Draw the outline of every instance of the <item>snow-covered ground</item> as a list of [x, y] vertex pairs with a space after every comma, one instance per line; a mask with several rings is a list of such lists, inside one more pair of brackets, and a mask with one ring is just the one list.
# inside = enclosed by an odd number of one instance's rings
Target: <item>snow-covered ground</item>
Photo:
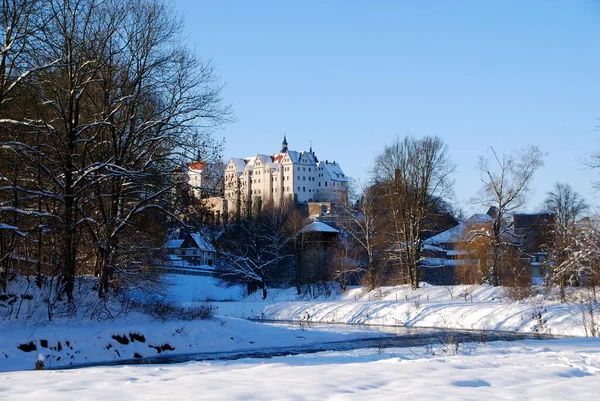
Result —
[[168, 296], [172, 299], [184, 304], [196, 301], [217, 301], [221, 302], [234, 301], [241, 301], [246, 295], [245, 287], [238, 285], [229, 285], [211, 276], [203, 276], [170, 274], [165, 276], [171, 284], [168, 289]]
[[483, 286], [424, 287], [414, 292], [405, 286], [388, 287], [369, 292], [359, 288], [312, 299], [297, 296], [295, 289], [269, 289], [267, 300], [262, 300], [259, 293], [246, 296], [244, 286], [225, 286], [215, 278], [204, 276], [171, 275], [166, 277], [172, 284], [168, 297], [184, 305], [195, 305], [207, 301], [214, 307], [216, 318], [206, 321], [175, 321], [159, 322], [139, 313], [132, 313], [116, 316], [115, 320], [96, 321], [64, 318], [42, 324], [34, 324], [33, 319], [0, 321], [0, 371], [33, 369], [38, 354], [44, 355], [46, 368], [62, 367], [99, 362], [105, 362], [179, 354], [263, 349], [268, 347], [297, 346], [381, 335], [378, 331], [366, 332], [347, 328], [338, 333], [325, 330], [300, 331], [296, 328], [271, 327], [247, 321], [241, 318], [255, 318], [336, 323], [399, 325], [410, 327], [434, 327], [529, 332], [584, 337], [589, 329], [584, 322], [589, 316], [575, 303], [560, 304], [549, 294], [539, 294], [524, 301], [515, 302], [508, 299], [503, 289]]
[[[557, 299], [557, 295], [541, 287], [536, 288], [538, 294], [522, 301], [511, 300], [505, 288], [484, 286], [432, 286], [425, 284], [422, 289], [412, 290], [407, 286], [383, 287], [372, 292], [359, 288], [353, 288], [346, 292], [325, 298], [321, 297], [313, 300], [299, 299], [294, 289], [280, 290], [271, 290], [267, 300], [262, 300], [256, 293], [237, 303], [214, 303], [221, 315], [274, 320], [285, 320], [337, 323], [385, 325], [398, 325], [410, 327], [427, 327], [528, 332], [537, 332], [547, 334], [584, 337], [590, 335], [591, 316], [586, 304], [574, 302], [560, 303]], [[574, 292], [569, 298], [574, 299], [579, 295]], [[600, 320], [594, 315], [595, 322]]]
[[600, 380], [600, 341], [596, 339], [569, 339], [563, 340], [461, 345], [456, 355], [443, 347], [432, 348], [367, 349], [348, 352], [330, 352], [265, 360], [249, 359], [230, 362], [203, 362], [172, 365], [143, 365], [116, 367], [99, 367], [62, 371], [9, 372], [0, 375], [0, 400], [40, 400], [49, 401], [70, 399], [87, 400], [171, 400], [175, 399], [230, 400], [388, 400], [408, 399], [429, 400], [592, 400], [596, 399]]
[[13, 327], [4, 331], [0, 337], [0, 371], [25, 370], [33, 370], [38, 356], [42, 354], [46, 369], [61, 368], [94, 363], [147, 358], [192, 353], [207, 353], [241, 351], [252, 351], [266, 348], [279, 347], [304, 346], [312, 344], [365, 338], [382, 337], [383, 333], [372, 330], [360, 330], [350, 327], [335, 332], [331, 330], [305, 330], [294, 325], [286, 327], [266, 325], [236, 318], [218, 317], [210, 320], [153, 322], [146, 319], [122, 319], [106, 322], [89, 322], [81, 324], [58, 324], [36, 327], [17, 328]]

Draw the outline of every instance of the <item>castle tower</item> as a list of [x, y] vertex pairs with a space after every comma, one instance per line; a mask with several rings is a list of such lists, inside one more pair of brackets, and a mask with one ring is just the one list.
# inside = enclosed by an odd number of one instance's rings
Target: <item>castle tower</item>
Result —
[[282, 144], [282, 148], [280, 153], [286, 153], [288, 149], [288, 143], [286, 139], [286, 135], [284, 133], [284, 138]]

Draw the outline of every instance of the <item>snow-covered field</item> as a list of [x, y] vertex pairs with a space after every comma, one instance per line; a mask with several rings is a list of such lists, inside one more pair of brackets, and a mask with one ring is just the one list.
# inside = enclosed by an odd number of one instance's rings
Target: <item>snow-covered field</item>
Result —
[[407, 399], [430, 400], [596, 400], [600, 381], [600, 342], [596, 339], [567, 339], [563, 340], [461, 345], [456, 356], [441, 348], [404, 348], [380, 350], [366, 349], [349, 352], [330, 352], [265, 360], [248, 359], [231, 362], [204, 362], [173, 365], [143, 365], [116, 367], [98, 367], [64, 371], [44, 371], [12, 372], [0, 374], [0, 400], [150, 400], [197, 399], [208, 400], [389, 400]]

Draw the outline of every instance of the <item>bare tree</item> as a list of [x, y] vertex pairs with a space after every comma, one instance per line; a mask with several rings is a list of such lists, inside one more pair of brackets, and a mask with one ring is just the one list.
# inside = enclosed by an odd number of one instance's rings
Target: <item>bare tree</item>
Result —
[[499, 270], [502, 252], [510, 246], [514, 246], [515, 240], [510, 228], [509, 219], [513, 211], [524, 206], [530, 183], [536, 171], [543, 166], [543, 155], [537, 146], [531, 146], [524, 150], [500, 157], [491, 147], [492, 161], [484, 157], [480, 157], [478, 165], [483, 186], [480, 194], [479, 203], [487, 207], [491, 206], [495, 208], [494, 219], [491, 230], [480, 234], [489, 236], [492, 256], [488, 279], [493, 286], [499, 286]]
[[240, 223], [230, 227], [223, 236], [219, 250], [221, 257], [218, 267], [218, 275], [225, 280], [248, 284], [249, 293], [258, 288], [262, 290], [263, 299], [267, 298], [267, 283], [271, 278], [271, 273], [280, 263], [292, 256], [291, 249], [289, 245], [291, 237], [282, 235], [282, 215], [275, 209], [270, 212], [263, 212], [252, 220], [244, 219]]
[[556, 217], [556, 231], [558, 236], [566, 237], [573, 228], [578, 219], [589, 210], [589, 206], [581, 196], [567, 183], [560, 183], [556, 182], [553, 190], [548, 192], [544, 204], [547, 211], [553, 213]]
[[[377, 219], [380, 208], [377, 191], [381, 189], [378, 186], [364, 187], [358, 183], [349, 187], [349, 196], [346, 200], [342, 201], [337, 209], [339, 215], [337, 220], [345, 235], [360, 249], [365, 256], [366, 262], [366, 267], [362, 267], [353, 265], [353, 272], [361, 274], [366, 273], [366, 280], [372, 289], [376, 287], [380, 280], [378, 268], [375, 258], [378, 242], [381, 233], [378, 229], [378, 224], [382, 221]], [[348, 263], [344, 263], [343, 272], [338, 273], [344, 276], [350, 273], [347, 268]], [[350, 248], [350, 242], [346, 244]]]
[[[53, 267], [44, 273], [61, 276], [59, 291], [73, 301], [75, 276], [96, 273], [100, 277], [99, 296], [126, 283], [138, 283], [136, 272], [142, 270], [143, 263], [162, 242], [160, 228], [167, 217], [175, 219], [174, 188], [187, 183], [174, 180], [173, 171], [182, 161], [196, 156], [196, 151], [210, 143], [213, 129], [229, 120], [230, 108], [220, 100], [221, 89], [211, 63], [200, 60], [181, 44], [181, 21], [162, 0], [51, 0], [45, 1], [5, 0], [3, 4], [4, 49], [1, 55], [2, 101], [0, 109], [0, 214], [0, 262], [16, 257], [30, 261], [36, 246], [37, 261]], [[33, 231], [38, 234], [36, 240], [31, 240], [15, 255], [14, 235], [30, 238]]]
[[389, 224], [388, 234], [388, 249], [393, 250], [390, 254], [399, 267], [407, 271], [412, 289], [418, 288], [420, 281], [420, 267], [422, 243], [427, 225], [427, 218], [430, 213], [434, 213], [441, 199], [451, 193], [453, 182], [450, 177], [456, 167], [450, 160], [447, 147], [439, 137], [424, 137], [420, 139], [408, 136], [403, 139], [397, 138], [376, 157], [373, 170], [374, 181], [382, 186], [384, 195], [380, 198], [387, 213], [384, 218]]

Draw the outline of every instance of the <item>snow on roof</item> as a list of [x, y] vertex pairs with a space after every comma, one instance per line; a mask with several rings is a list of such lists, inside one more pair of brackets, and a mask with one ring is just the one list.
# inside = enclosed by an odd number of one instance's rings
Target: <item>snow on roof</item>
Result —
[[287, 152], [289, 156], [291, 161], [294, 163], [298, 163], [300, 158], [300, 152], [296, 151], [291, 151], [287, 150], [289, 151]]
[[175, 249], [180, 248], [184, 241], [185, 240], [179, 239], [170, 239], [172, 240], [167, 240], [164, 245], [164, 248], [167, 249]]
[[301, 158], [306, 158], [309, 164], [316, 165], [316, 159], [312, 153], [304, 150], [303, 150], [299, 152], [299, 156], [300, 156], [299, 160], [303, 159]]
[[246, 162], [244, 159], [240, 158], [231, 158], [230, 161], [234, 166], [236, 170], [238, 173], [242, 173], [246, 164]]
[[324, 223], [322, 222], [316, 221], [310, 224], [309, 224], [301, 229], [300, 229], [298, 233], [313, 232], [322, 232], [335, 233], [339, 233], [339, 231]]
[[347, 182], [348, 179], [343, 172], [339, 164], [335, 162], [324, 161], [326, 162], [320, 161], [318, 166], [323, 168], [327, 173], [332, 180], [336, 181]]
[[201, 233], [191, 233], [190, 235], [197, 245], [200, 250], [205, 251], [212, 252], [216, 252], [215, 248], [210, 244], [210, 242], [205, 239]]
[[277, 164], [281, 164], [282, 161], [285, 156], [285, 154], [283, 153], [278, 153], [280, 154], [275, 154], [271, 155], [271, 159], [273, 163]]
[[260, 161], [263, 165], [271, 163], [271, 156], [263, 154], [258, 154], [255, 159], [256, 160], [260, 160]]
[[420, 267], [429, 268], [441, 267], [446, 266], [452, 266], [456, 265], [457, 260], [438, 258], [431, 258], [425, 257], [427, 258], [422, 258], [420, 261]]
[[458, 225], [429, 238], [424, 241], [425, 244], [439, 244], [453, 242], [457, 241], [463, 236], [466, 225], [461, 222]]
[[445, 250], [439, 247], [426, 243], [424, 243], [423, 248], [425, 250], [440, 252], [445, 252]]
[[449, 229], [427, 239], [423, 243], [430, 244], [437, 244], [446, 243], [457, 242], [461, 240], [465, 233], [466, 228], [470, 225], [477, 224], [484, 224], [493, 222], [493, 218], [486, 214], [474, 214], [464, 222], [459, 222], [459, 224]]
[[255, 157], [251, 158], [244, 158], [246, 165], [245, 167], [250, 170], [252, 170], [256, 159]]

